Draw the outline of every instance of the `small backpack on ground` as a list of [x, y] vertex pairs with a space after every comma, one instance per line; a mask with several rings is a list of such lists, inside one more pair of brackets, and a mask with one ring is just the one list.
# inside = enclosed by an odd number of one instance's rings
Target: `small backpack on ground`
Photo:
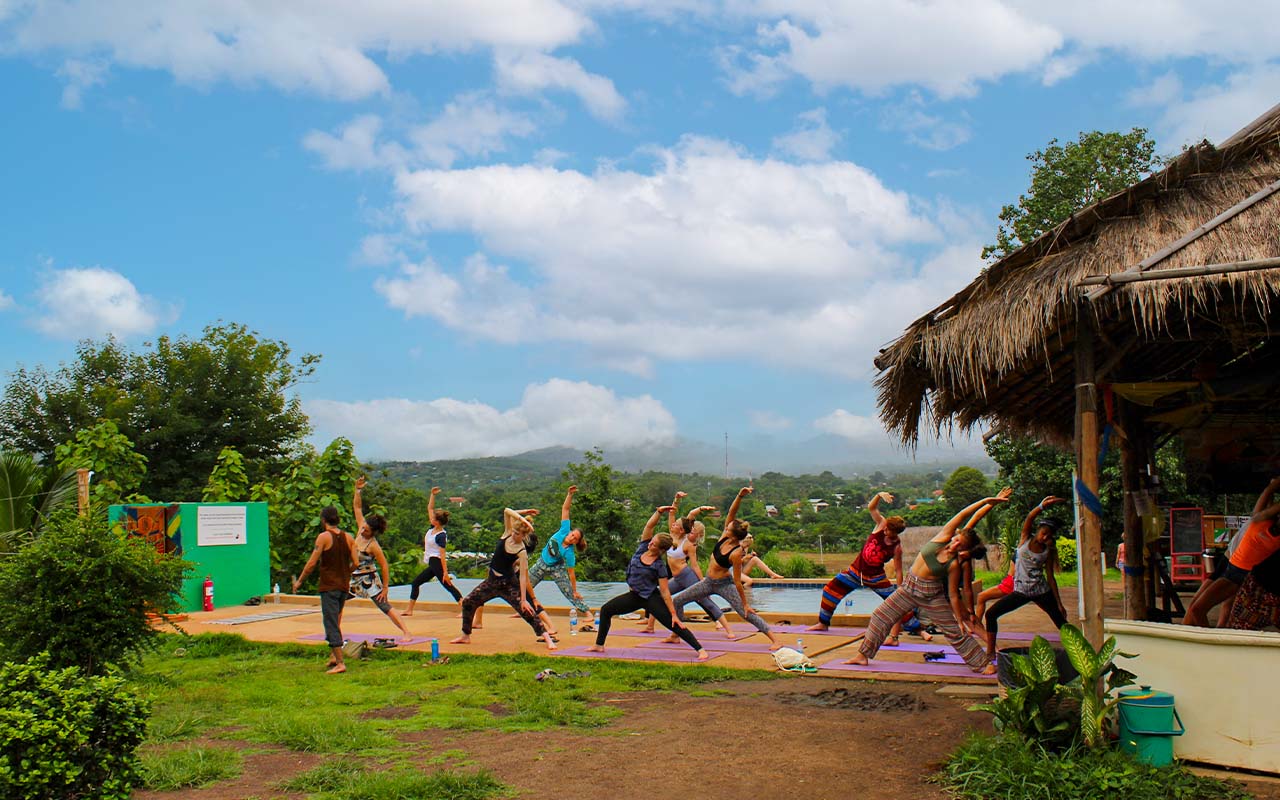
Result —
[[363, 641], [349, 641], [344, 642], [342, 649], [345, 658], [352, 659], [362, 659], [367, 658], [370, 648], [367, 642]]
[[817, 673], [817, 667], [805, 654], [788, 647], [783, 647], [773, 652], [773, 657], [777, 666], [784, 671], [807, 674]]

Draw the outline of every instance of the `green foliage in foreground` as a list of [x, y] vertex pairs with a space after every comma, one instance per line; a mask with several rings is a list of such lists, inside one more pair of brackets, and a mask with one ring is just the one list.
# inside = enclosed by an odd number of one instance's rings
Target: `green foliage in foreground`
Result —
[[428, 775], [412, 769], [403, 768], [386, 771], [370, 771], [345, 762], [329, 762], [281, 784], [278, 788], [294, 792], [312, 792], [314, 800], [363, 800], [370, 798], [445, 798], [449, 800], [482, 800], [507, 794], [506, 788], [487, 771], [466, 772], [442, 771]]
[[[310, 752], [391, 755], [399, 733], [427, 729], [526, 731], [562, 727], [591, 728], [606, 724], [621, 712], [597, 701], [601, 693], [649, 690], [685, 690], [715, 681], [775, 678], [774, 673], [720, 668], [597, 661], [585, 665], [588, 677], [538, 682], [533, 677], [546, 668], [562, 671], [583, 668], [583, 663], [523, 654], [491, 656], [452, 654], [450, 664], [423, 668], [423, 653], [397, 650], [377, 651], [367, 660], [352, 664], [337, 689], [334, 677], [323, 674], [326, 652], [322, 647], [251, 642], [236, 634], [206, 634], [194, 637], [165, 636], [160, 650], [146, 658], [138, 676], [139, 688], [154, 704], [150, 742], [184, 741], [219, 728], [244, 726], [232, 732], [213, 735], [279, 745]], [[400, 711], [393, 719], [365, 714], [390, 707]]]
[[146, 707], [119, 676], [87, 676], [76, 667], [52, 668], [46, 656], [23, 663], [7, 663], [0, 667], [0, 797], [93, 800], [123, 800], [129, 797], [138, 777], [135, 752], [143, 738], [146, 725]]
[[1123, 798], [1127, 800], [1246, 800], [1250, 797], [1237, 783], [1196, 776], [1180, 765], [1158, 768], [1143, 764], [1115, 749], [1071, 749], [1056, 755], [1016, 735], [975, 736], [966, 741], [950, 758], [936, 779], [963, 800], [990, 800], [994, 798], [1018, 798], [1022, 800], [1091, 800], [1104, 797]]
[[230, 748], [195, 746], [186, 746], [177, 748], [145, 753], [142, 758], [142, 770], [144, 782], [148, 790], [167, 791], [186, 788], [201, 788], [223, 780], [238, 777], [241, 771], [242, 757], [240, 751]]

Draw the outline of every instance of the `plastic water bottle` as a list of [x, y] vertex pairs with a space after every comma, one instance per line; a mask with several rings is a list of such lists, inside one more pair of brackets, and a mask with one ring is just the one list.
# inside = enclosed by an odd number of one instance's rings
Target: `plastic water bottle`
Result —
[[796, 645], [796, 649], [799, 653], [803, 654], [805, 653], [804, 646], [802, 638], [797, 638]]
[[853, 603], [852, 594], [852, 593], [846, 596], [844, 603], [845, 603], [845, 612], [848, 616], [852, 614], [852, 607]]
[[430, 645], [431, 645], [431, 661], [439, 661], [440, 655], [439, 641], [438, 638], [432, 638]]
[[276, 605], [280, 603], [280, 587], [277, 581], [273, 587], [273, 601]]
[[569, 618], [570, 630], [570, 636], [576, 636], [578, 632], [578, 613], [576, 607], [571, 607]]
[[600, 613], [598, 609], [594, 613], [593, 623], [593, 627], [598, 631], [600, 627]]

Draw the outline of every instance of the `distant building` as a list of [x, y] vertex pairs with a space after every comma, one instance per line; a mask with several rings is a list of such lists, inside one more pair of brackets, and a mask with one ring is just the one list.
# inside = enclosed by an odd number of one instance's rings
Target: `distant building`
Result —
[[780, 512], [776, 506], [772, 504], [767, 504], [765, 508], [766, 513], [769, 517], [773, 518], [778, 517]]
[[459, 507], [463, 506], [465, 502], [466, 498], [462, 496], [455, 496], [449, 498], [449, 502], [454, 504]]

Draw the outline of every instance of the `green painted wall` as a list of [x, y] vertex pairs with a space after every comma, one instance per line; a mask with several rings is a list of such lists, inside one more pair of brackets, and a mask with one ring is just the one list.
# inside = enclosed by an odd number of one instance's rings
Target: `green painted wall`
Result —
[[[266, 503], [179, 503], [182, 557], [196, 565], [182, 589], [182, 611], [200, 611], [203, 607], [203, 585], [206, 574], [212, 576], [215, 591], [214, 608], [241, 604], [251, 596], [266, 595], [271, 589], [269, 582], [270, 560], [268, 507]], [[242, 506], [246, 508], [246, 539], [245, 544], [206, 546], [199, 546], [198, 509], [202, 506]], [[124, 517], [124, 506], [116, 505], [109, 508], [109, 520], [114, 524]], [[152, 504], [166, 506], [172, 504]]]

